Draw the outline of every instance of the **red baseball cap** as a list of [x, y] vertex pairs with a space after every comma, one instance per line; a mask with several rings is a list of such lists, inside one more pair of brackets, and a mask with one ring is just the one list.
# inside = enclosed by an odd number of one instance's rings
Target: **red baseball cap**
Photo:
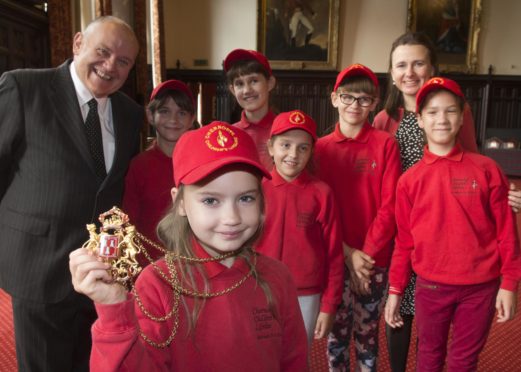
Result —
[[224, 122], [214, 121], [208, 125], [195, 130], [187, 131], [181, 136], [176, 145], [173, 154], [174, 182], [177, 188], [180, 184], [190, 185], [200, 181], [215, 171], [227, 165], [234, 164], [247, 164], [257, 169], [264, 177], [271, 178], [270, 174], [260, 162], [256, 147], [251, 136], [241, 129]]
[[292, 110], [294, 111], [284, 112], [276, 116], [273, 122], [270, 134], [272, 136], [283, 133], [290, 130], [297, 129], [303, 130], [310, 134], [315, 142], [317, 140], [316, 129], [317, 131], [317, 126], [314, 120], [309, 116], [303, 112], [299, 110]]
[[377, 89], [379, 85], [378, 80], [376, 76], [371, 69], [363, 65], [359, 64], [354, 64], [349, 66], [343, 70], [338, 74], [334, 88], [335, 92], [341, 84], [344, 79], [348, 77], [359, 76], [365, 76], [371, 79], [371, 80]]
[[154, 88], [150, 96], [150, 102], [161, 92], [168, 90], [176, 90], [180, 91], [188, 96], [191, 100], [194, 107], [196, 106], [196, 102], [194, 97], [191, 91], [187, 85], [181, 81], [173, 79], [172, 80], [168, 80], [161, 83]]
[[228, 54], [225, 59], [223, 65], [225, 72], [229, 70], [235, 62], [243, 60], [254, 60], [259, 62], [267, 71], [269, 76], [272, 76], [272, 71], [268, 59], [261, 53], [254, 50], [236, 49]]
[[420, 89], [417, 94], [416, 99], [416, 111], [419, 112], [419, 108], [425, 99], [428, 94], [433, 91], [442, 89], [447, 90], [451, 92], [457, 96], [465, 100], [464, 94], [463, 94], [459, 85], [454, 81], [450, 79], [439, 77], [433, 77], [424, 84]]

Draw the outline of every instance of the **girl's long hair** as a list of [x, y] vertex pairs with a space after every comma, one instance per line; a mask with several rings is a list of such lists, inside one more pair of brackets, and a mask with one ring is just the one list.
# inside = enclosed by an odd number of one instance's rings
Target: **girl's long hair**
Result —
[[399, 108], [404, 107], [404, 102], [402, 92], [394, 85], [391, 73], [392, 67], [392, 55], [397, 47], [405, 45], [420, 45], [425, 47], [428, 51], [430, 64], [434, 69], [433, 76], [437, 76], [438, 70], [438, 62], [435, 47], [431, 40], [425, 33], [419, 32], [407, 32], [396, 39], [392, 45], [389, 57], [388, 84], [387, 91], [387, 96], [384, 104], [384, 108], [388, 115], [397, 121]]
[[[190, 225], [187, 217], [179, 214], [179, 206], [184, 196], [184, 186], [180, 185], [176, 198], [171, 208], [164, 218], [158, 223], [157, 233], [165, 248], [177, 255], [192, 258], [197, 257], [193, 249], [193, 240], [195, 237]], [[253, 245], [262, 234], [264, 217], [265, 204], [259, 176], [259, 181], [261, 221], [255, 233], [244, 244], [240, 252], [236, 257], [245, 260], [252, 271], [252, 275], [265, 294], [268, 306], [274, 317], [278, 318], [273, 296], [268, 282], [265, 281], [260, 273], [256, 271]], [[199, 293], [212, 291], [211, 284], [207, 278], [202, 264], [185, 261], [179, 261], [175, 268], [178, 270], [180, 284], [184, 287]], [[194, 297], [193, 308], [190, 309], [183, 295], [181, 296], [183, 305], [187, 315], [187, 319], [189, 323], [189, 332], [192, 332], [195, 328], [199, 314], [205, 302], [204, 298]], [[196, 277], [203, 279], [203, 285], [197, 283]]]

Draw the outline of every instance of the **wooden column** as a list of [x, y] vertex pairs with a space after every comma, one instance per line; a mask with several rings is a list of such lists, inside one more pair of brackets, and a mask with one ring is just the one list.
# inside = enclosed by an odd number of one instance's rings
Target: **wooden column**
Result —
[[67, 59], [72, 57], [72, 43], [73, 39], [72, 22], [71, 5], [70, 0], [48, 0], [49, 32], [51, 56], [51, 65], [55, 67], [61, 64]]
[[164, 36], [163, 1], [164, 0], [151, 0], [151, 17], [152, 23], [151, 42], [153, 46], [153, 53], [152, 57], [153, 73], [152, 80], [154, 87], [166, 79]]
[[112, 15], [112, 1], [110, 0], [95, 0], [95, 10], [96, 18], [100, 17], [101, 16]]
[[[134, 29], [140, 48], [135, 64], [136, 86], [136, 99], [140, 104], [144, 105], [148, 104], [149, 84], [150, 79], [149, 76], [147, 60], [147, 43], [146, 36], [147, 32], [146, 5], [145, 1], [138, 0], [134, 2]], [[149, 123], [145, 120], [142, 129], [142, 147], [145, 147], [147, 142], [147, 138], [149, 134]]]

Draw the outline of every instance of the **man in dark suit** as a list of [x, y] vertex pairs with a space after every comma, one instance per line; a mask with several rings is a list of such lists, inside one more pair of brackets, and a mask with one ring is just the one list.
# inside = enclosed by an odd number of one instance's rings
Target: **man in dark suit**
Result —
[[87, 371], [91, 344], [90, 327], [96, 316], [92, 302], [72, 289], [67, 255], [88, 239], [86, 223], [97, 222], [98, 215], [121, 202], [125, 174], [130, 160], [139, 150], [139, 131], [143, 118], [143, 109], [118, 90], [125, 81], [138, 53], [138, 42], [132, 30], [127, 24], [115, 17], [102, 17], [90, 24], [83, 33], [75, 34], [73, 45], [74, 58], [53, 69], [7, 71], [0, 79], [0, 286], [12, 296], [18, 365], [21, 371]]

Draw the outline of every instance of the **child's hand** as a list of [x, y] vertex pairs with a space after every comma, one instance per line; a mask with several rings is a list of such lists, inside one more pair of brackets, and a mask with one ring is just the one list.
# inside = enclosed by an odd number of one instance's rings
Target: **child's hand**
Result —
[[317, 318], [316, 327], [315, 326], [314, 337], [315, 339], [319, 339], [323, 338], [327, 335], [328, 335], [331, 330], [332, 329], [335, 318], [335, 314], [331, 314], [323, 312], [320, 312]]
[[507, 321], [513, 319], [516, 311], [516, 293], [508, 290], [503, 289], [499, 289], [496, 299], [497, 319], [497, 323], [502, 323]]
[[358, 249], [348, 248], [347, 253], [345, 260], [346, 264], [352, 273], [355, 273], [359, 278], [370, 282], [370, 278], [374, 271], [373, 269], [375, 261], [370, 256]]
[[87, 296], [97, 303], [106, 304], [118, 303], [126, 300], [127, 292], [124, 287], [113, 281], [112, 277], [108, 271], [110, 265], [101, 261], [95, 256], [82, 247], [72, 252], [71, 251], [69, 265], [71, 273], [73, 286], [76, 291]]
[[385, 320], [390, 327], [394, 328], [403, 326], [403, 320], [399, 312], [400, 305], [401, 301], [401, 296], [394, 294], [389, 294], [386, 305], [385, 304], [384, 316]]
[[517, 190], [515, 184], [511, 182], [510, 186], [510, 190], [508, 196], [509, 204], [514, 212], [517, 213], [521, 211], [521, 190]]

